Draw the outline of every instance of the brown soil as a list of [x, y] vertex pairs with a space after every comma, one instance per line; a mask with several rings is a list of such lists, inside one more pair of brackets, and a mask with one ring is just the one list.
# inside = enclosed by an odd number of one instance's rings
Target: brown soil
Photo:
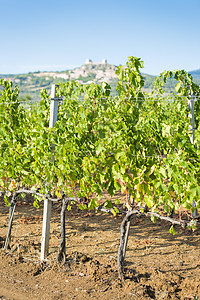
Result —
[[176, 227], [177, 235], [173, 236], [169, 234], [170, 224], [159, 220], [155, 225], [146, 217], [133, 217], [126, 256], [125, 271], [126, 279], [123, 284], [119, 281], [117, 271], [117, 254], [119, 243], [121, 215], [113, 216], [107, 214], [82, 211], [74, 208], [66, 213], [67, 261], [66, 265], [57, 265], [56, 257], [60, 239], [60, 204], [54, 204], [52, 212], [51, 227], [50, 254], [44, 263], [40, 264], [40, 256], [42, 221], [42, 207], [36, 210], [31, 203], [21, 202], [17, 206], [13, 224], [11, 250], [6, 252], [2, 249], [5, 240], [8, 221], [8, 209], [1, 199], [0, 207], [0, 299], [14, 299], [18, 300], [37, 299], [127, 299], [200, 299], [200, 230], [193, 232]]

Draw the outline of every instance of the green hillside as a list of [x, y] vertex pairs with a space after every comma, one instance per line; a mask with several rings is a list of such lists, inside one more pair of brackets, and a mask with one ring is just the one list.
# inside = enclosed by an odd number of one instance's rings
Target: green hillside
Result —
[[38, 100], [40, 97], [40, 91], [44, 88], [50, 90], [51, 84], [53, 83], [57, 84], [62, 82], [66, 82], [67, 81], [61, 78], [55, 78], [51, 77], [47, 78], [46, 76], [37, 77], [32, 73], [27, 73], [29, 74], [11, 75], [0, 75], [0, 79], [1, 78], [7, 79], [13, 81], [13, 84], [18, 86], [20, 91], [20, 95], [22, 98], [27, 97], [25, 98], [30, 98], [34, 100]]
[[[95, 84], [100, 83], [103, 81], [108, 82], [111, 86], [111, 91], [114, 96], [116, 93], [116, 85], [118, 80], [115, 73], [116, 66], [106, 63], [87, 63], [82, 66], [78, 68], [72, 70], [68, 70], [60, 72], [39, 72], [24, 74], [20, 74], [16, 75], [14, 74], [0, 75], [0, 78], [8, 79], [12, 81], [14, 85], [18, 85], [20, 90], [20, 95], [22, 99], [31, 100], [35, 101], [40, 99], [40, 91], [44, 88], [50, 91], [51, 85], [53, 83], [57, 84], [66, 82], [70, 80], [78, 80], [79, 82], [84, 84], [94, 82]], [[153, 83], [156, 77], [151, 75], [143, 74], [145, 81], [144, 89], [147, 93], [151, 91], [153, 87]], [[174, 91], [175, 84], [175, 80], [172, 79], [165, 84], [165, 88], [166, 92]], [[200, 85], [200, 69], [189, 72], [194, 78], [196, 83]]]

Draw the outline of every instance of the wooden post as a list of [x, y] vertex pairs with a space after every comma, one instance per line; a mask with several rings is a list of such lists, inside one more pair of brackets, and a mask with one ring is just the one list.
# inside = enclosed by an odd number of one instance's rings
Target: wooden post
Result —
[[[46, 199], [44, 201], [43, 220], [42, 234], [41, 247], [41, 261], [43, 261], [45, 259], [49, 252], [49, 248], [50, 228], [50, 223], [51, 215], [52, 203], [50, 200]], [[56, 88], [55, 84], [52, 84], [51, 91], [51, 97], [50, 114], [50, 118], [49, 127], [51, 128], [53, 127], [57, 120], [58, 110], [58, 102], [60, 99], [55, 98], [56, 90]], [[53, 154], [53, 161], [54, 159], [54, 152]]]
[[58, 102], [62, 99], [56, 98], [55, 97], [56, 89], [56, 85], [54, 84], [52, 84], [51, 91], [51, 99], [50, 112], [50, 116], [49, 127], [52, 128], [53, 128], [57, 120], [58, 110]]
[[194, 144], [195, 134], [195, 125], [194, 110], [194, 98], [192, 95], [190, 100], [188, 100], [188, 105], [190, 110], [189, 119], [190, 117], [191, 126], [190, 124], [190, 129], [192, 133], [191, 134], [190, 140], [192, 144]]
[[[191, 133], [192, 131], [190, 138], [191, 144], [194, 144], [195, 136], [195, 129], [196, 131], [195, 124], [194, 107], [194, 98], [191, 94], [191, 99], [188, 100], [188, 104], [190, 111], [189, 117], [190, 119], [191, 124], [190, 127]], [[192, 206], [196, 208], [194, 212], [192, 213], [192, 217], [194, 218], [198, 217], [198, 211], [196, 207], [196, 202], [193, 200]]]

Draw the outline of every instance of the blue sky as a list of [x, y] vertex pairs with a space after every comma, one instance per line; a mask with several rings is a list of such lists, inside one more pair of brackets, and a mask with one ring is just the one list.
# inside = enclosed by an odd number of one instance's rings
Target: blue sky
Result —
[[128, 56], [138, 56], [145, 62], [143, 72], [156, 75], [165, 70], [184, 69], [188, 71], [200, 68], [200, 0], [140, 0], [96, 0], [47, 0], [0, 0], [0, 74], [15, 73], [23, 73], [48, 70], [64, 70], [73, 68], [83, 65], [88, 57], [98, 63], [105, 57], [109, 63], [117, 65], [126, 63]]

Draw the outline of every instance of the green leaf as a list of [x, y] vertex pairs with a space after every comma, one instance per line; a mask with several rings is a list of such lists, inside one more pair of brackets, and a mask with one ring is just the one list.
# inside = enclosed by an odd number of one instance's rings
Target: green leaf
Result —
[[149, 208], [153, 207], [154, 203], [153, 199], [147, 196], [147, 197], [144, 198], [145, 203]]
[[107, 208], [112, 208], [113, 207], [112, 202], [111, 200], [106, 200], [104, 204], [104, 207]]
[[111, 211], [114, 216], [116, 216], [117, 212], [116, 213], [115, 209], [112, 208]]
[[4, 196], [4, 200], [7, 207], [10, 207], [11, 204], [8, 202], [8, 198], [5, 194]]
[[153, 216], [151, 216], [151, 221], [154, 223], [156, 223], [157, 219], [157, 217]]
[[114, 201], [115, 205], [117, 205], [121, 203], [121, 200], [119, 199], [115, 199]]
[[165, 137], [169, 137], [170, 133], [170, 130], [171, 126], [166, 124], [163, 124], [162, 129], [162, 136]]
[[82, 205], [84, 204], [79, 204], [79, 208], [82, 210], [83, 210], [87, 209], [87, 205], [86, 204]]
[[166, 169], [162, 167], [160, 167], [160, 170], [159, 170], [163, 177], [163, 178], [167, 178], [167, 176]]
[[90, 210], [95, 209], [98, 205], [97, 201], [95, 201], [97, 200], [93, 198], [93, 200], [92, 198], [88, 205], [88, 209]]
[[173, 225], [172, 225], [169, 230], [169, 233], [173, 235], [176, 235], [177, 233], [174, 229]]
[[197, 196], [199, 191], [199, 187], [197, 186], [193, 186], [191, 187], [190, 188], [190, 193], [191, 197], [189, 198], [193, 199], [193, 197]]
[[102, 82], [102, 86], [103, 92], [105, 96], [109, 96], [110, 94], [111, 87], [108, 83], [104, 82]]
[[117, 74], [115, 75], [119, 75], [117, 76], [120, 81], [123, 81], [124, 75], [123, 66], [121, 65], [122, 66], [118, 66], [115, 73]]
[[69, 211], [72, 209], [70, 204], [69, 206], [68, 204], [67, 209]]
[[181, 84], [182, 83], [178, 82], [175, 87], [175, 92], [179, 93], [181, 90]]
[[39, 200], [35, 199], [33, 205], [34, 207], [38, 209], [40, 207], [38, 203], [38, 201]]
[[117, 207], [113, 207], [113, 208], [117, 214], [118, 212], [119, 214], [119, 211]]

